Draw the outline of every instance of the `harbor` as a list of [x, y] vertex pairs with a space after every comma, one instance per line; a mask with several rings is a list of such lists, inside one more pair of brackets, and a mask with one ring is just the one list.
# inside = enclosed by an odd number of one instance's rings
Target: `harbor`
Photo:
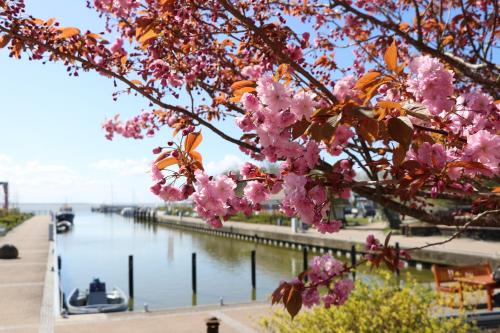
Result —
[[[363, 252], [359, 245], [367, 232], [376, 233], [376, 230], [342, 230], [340, 234], [345, 244], [331, 235], [327, 237], [314, 232], [294, 233], [290, 228], [228, 221], [223, 229], [214, 229], [195, 218], [164, 215], [159, 211], [152, 220], [91, 212], [90, 207], [76, 207], [75, 227], [68, 233], [56, 234], [50, 214], [32, 217], [0, 239], [1, 243], [17, 244], [21, 259], [0, 261], [2, 273], [0, 277], [0, 306], [7, 310], [0, 313], [0, 332], [84, 332], [95, 331], [118, 332], [135, 332], [148, 327], [148, 332], [164, 332], [165, 325], [179, 332], [205, 332], [207, 319], [214, 317], [221, 322], [220, 332], [259, 332], [258, 319], [273, 312], [268, 297], [281, 279], [293, 277], [303, 270], [305, 248], [311, 256], [328, 252], [345, 261], [353, 261], [352, 245], [358, 248], [353, 257], [360, 259]], [[128, 260], [131, 255], [134, 259], [132, 311], [106, 314], [67, 315], [64, 304], [66, 295], [76, 287], [84, 288], [94, 278], [98, 277], [112, 285], [120, 286], [123, 290], [130, 291], [130, 280]], [[462, 258], [466, 255], [477, 258], [487, 258], [493, 262], [500, 259], [498, 254], [499, 246], [494, 242], [481, 242], [481, 247], [475, 247], [477, 240], [460, 239], [456, 247], [445, 246], [435, 249], [432, 258]], [[409, 271], [422, 283], [432, 284], [432, 274], [429, 269], [430, 262], [415, 261], [402, 272]], [[404, 244], [421, 244], [430, 240], [425, 237], [413, 237], [405, 240]], [[356, 279], [370, 279], [370, 272], [359, 270]], [[196, 270], [193, 274], [192, 253], [196, 254]], [[196, 278], [196, 286], [191, 285]]]

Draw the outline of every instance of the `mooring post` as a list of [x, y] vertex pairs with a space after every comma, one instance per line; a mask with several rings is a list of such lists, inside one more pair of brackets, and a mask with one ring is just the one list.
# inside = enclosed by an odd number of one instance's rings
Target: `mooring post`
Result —
[[193, 294], [196, 294], [197, 292], [196, 275], [196, 254], [194, 251], [192, 254], [192, 288]]
[[133, 269], [134, 271], [133, 262], [133, 255], [129, 255], [128, 266], [129, 289], [129, 310], [133, 310], [134, 294], [134, 278]]
[[252, 288], [255, 289], [256, 289], [256, 252], [257, 251], [253, 250], [251, 252], [251, 276]]
[[[308, 268], [308, 248], [307, 246], [303, 246], [303, 271], [306, 271]], [[304, 278], [305, 283], [306, 282], [308, 281], [307, 274], [306, 274]]]
[[219, 331], [219, 327], [220, 323], [219, 319], [215, 317], [212, 317], [206, 320], [207, 330], [206, 332], [209, 333], [218, 333]]
[[399, 284], [400, 272], [399, 266], [400, 256], [400, 249], [399, 242], [396, 242], [395, 245], [396, 257], [395, 262], [396, 274]]
[[352, 274], [353, 282], [356, 278], [356, 267], [355, 269], [356, 263], [356, 249], [355, 245], [352, 245], [351, 250], [351, 258]]

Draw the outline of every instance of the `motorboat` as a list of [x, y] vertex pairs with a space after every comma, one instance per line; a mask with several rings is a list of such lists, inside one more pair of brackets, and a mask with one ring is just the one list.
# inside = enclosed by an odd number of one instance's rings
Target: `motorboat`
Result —
[[105, 283], [100, 281], [99, 279], [94, 279], [90, 284], [88, 290], [82, 292], [78, 289], [74, 289], [68, 296], [66, 302], [69, 314], [90, 314], [112, 312], [126, 311], [128, 307], [128, 297], [122, 290], [115, 286], [111, 292], [107, 292]]
[[73, 226], [73, 224], [71, 222], [62, 220], [64, 221], [57, 221], [56, 224], [56, 229], [57, 233], [63, 233], [69, 231]]
[[126, 207], [122, 209], [120, 213], [123, 216], [128, 217], [132, 217], [134, 214], [135, 209], [132, 207]]
[[72, 207], [67, 205], [65, 205], [61, 207], [59, 211], [56, 215], [56, 219], [58, 222], [61, 221], [67, 221], [71, 223], [72, 225], [74, 222], [74, 215]]

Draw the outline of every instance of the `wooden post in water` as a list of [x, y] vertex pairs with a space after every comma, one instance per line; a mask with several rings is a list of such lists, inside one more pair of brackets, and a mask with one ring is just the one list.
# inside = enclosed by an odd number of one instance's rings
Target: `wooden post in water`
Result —
[[356, 263], [356, 249], [355, 245], [352, 245], [351, 250], [351, 266], [353, 267], [352, 274], [353, 282], [356, 278], [356, 273], [355, 269]]
[[400, 257], [400, 249], [399, 242], [396, 242], [395, 244], [396, 258], [395, 262], [396, 266], [396, 274], [398, 282], [399, 285], [400, 273], [399, 265]]
[[252, 300], [255, 300], [256, 296], [256, 252], [257, 251], [253, 250], [251, 252], [251, 273], [252, 293]]
[[128, 268], [129, 288], [129, 310], [133, 310], [134, 296], [134, 278], [133, 269], [134, 271], [133, 262], [133, 255], [129, 255], [128, 262]]
[[[303, 271], [306, 271], [308, 268], [308, 250], [307, 246], [304, 246], [303, 249]], [[305, 283], [306, 282], [308, 281], [307, 274], [306, 274], [304, 278]]]
[[192, 290], [194, 295], [198, 294], [197, 293], [196, 274], [196, 254], [194, 251], [192, 254]]

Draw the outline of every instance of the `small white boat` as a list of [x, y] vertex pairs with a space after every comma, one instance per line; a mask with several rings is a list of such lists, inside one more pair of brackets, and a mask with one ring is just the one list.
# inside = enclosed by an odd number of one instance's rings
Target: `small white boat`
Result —
[[128, 307], [128, 297], [122, 290], [115, 286], [111, 292], [106, 292], [106, 288], [105, 283], [99, 281], [99, 279], [94, 279], [94, 281], [90, 284], [89, 289], [82, 293], [79, 289], [75, 289], [68, 295], [67, 302], [68, 314], [91, 314], [109, 312], [125, 311]]
[[68, 231], [72, 228], [73, 224], [71, 222], [67, 221], [58, 221], [56, 224], [56, 229], [57, 233], [63, 233]]

